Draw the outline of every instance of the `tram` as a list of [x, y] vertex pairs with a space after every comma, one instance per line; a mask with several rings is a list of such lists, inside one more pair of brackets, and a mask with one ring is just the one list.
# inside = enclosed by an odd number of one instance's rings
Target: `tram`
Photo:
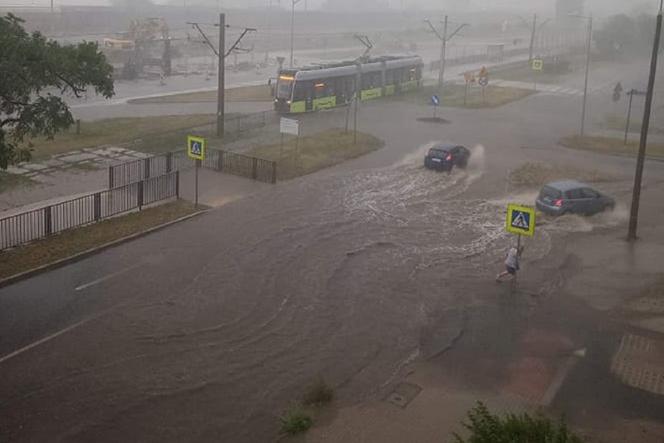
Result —
[[382, 56], [368, 59], [361, 63], [352, 61], [305, 67], [298, 69], [282, 69], [279, 73], [275, 90], [274, 105], [277, 112], [284, 114], [296, 114], [332, 108], [345, 105], [352, 101], [357, 89], [357, 84], [360, 85], [360, 100], [364, 101], [411, 91], [421, 86], [423, 64], [420, 56]]

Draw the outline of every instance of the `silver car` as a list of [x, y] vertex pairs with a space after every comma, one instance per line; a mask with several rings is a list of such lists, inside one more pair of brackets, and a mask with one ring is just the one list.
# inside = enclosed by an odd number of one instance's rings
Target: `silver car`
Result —
[[572, 214], [593, 215], [608, 209], [613, 209], [615, 205], [615, 199], [605, 195], [586, 184], [573, 180], [565, 180], [547, 184], [541, 190], [536, 202], [536, 207], [543, 213], [556, 216], [570, 213]]

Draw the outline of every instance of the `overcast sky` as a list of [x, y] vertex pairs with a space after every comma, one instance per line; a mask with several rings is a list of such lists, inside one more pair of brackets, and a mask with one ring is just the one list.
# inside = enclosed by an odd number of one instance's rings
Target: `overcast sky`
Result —
[[[473, 9], [494, 9], [499, 8], [520, 9], [524, 11], [541, 11], [545, 13], [553, 13], [555, 0], [387, 0], [391, 8], [400, 8], [402, 4], [409, 8], [430, 9], [439, 9], [442, 5], [463, 4], [469, 3]], [[586, 11], [601, 16], [622, 12], [631, 12], [635, 10], [651, 11], [656, 14], [658, 0], [586, 0]], [[263, 3], [267, 5], [269, 1], [276, 5], [280, 1], [285, 5], [290, 4], [290, 0], [218, 0], [220, 4], [232, 7], [251, 3], [259, 5]], [[0, 6], [41, 6], [46, 7], [50, 5], [50, 0], [0, 0]], [[55, 5], [108, 5], [110, 0], [54, 0]], [[327, 0], [308, 0], [309, 7], [313, 9], [319, 7]], [[200, 3], [205, 2], [216, 4], [217, 0], [181, 0], [190, 3]], [[179, 0], [152, 0], [156, 3], [163, 4]], [[328, 0], [332, 2], [344, 0]], [[300, 9], [304, 2], [299, 5]]]

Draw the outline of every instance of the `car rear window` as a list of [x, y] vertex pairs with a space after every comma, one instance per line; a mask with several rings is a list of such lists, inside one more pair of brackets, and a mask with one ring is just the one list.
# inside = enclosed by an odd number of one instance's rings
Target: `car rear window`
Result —
[[447, 151], [439, 149], [431, 149], [429, 152], [429, 156], [438, 158], [442, 158], [446, 156], [447, 155]]
[[544, 186], [540, 192], [540, 196], [541, 198], [548, 197], [552, 199], [557, 199], [561, 197], [562, 196], [561, 191], [555, 188], [548, 186]]

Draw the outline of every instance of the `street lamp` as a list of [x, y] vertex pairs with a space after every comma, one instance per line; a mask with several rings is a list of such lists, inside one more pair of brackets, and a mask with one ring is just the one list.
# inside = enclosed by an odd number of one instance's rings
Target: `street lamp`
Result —
[[466, 26], [469, 26], [469, 24], [465, 23], [458, 26], [457, 29], [448, 36], [448, 16], [446, 15], [443, 22], [444, 26], [442, 36], [440, 33], [433, 25], [429, 19], [425, 19], [424, 22], [428, 24], [432, 31], [438, 38], [442, 42], [441, 49], [441, 55], [438, 85], [441, 92], [444, 84], [444, 75], [446, 59], [446, 48], [447, 42], [451, 40], [460, 30]]
[[570, 17], [574, 17], [587, 20], [588, 22], [588, 31], [586, 49], [586, 66], [585, 77], [584, 90], [583, 103], [581, 123], [580, 136], [583, 137], [585, 133], [586, 106], [587, 102], [587, 95], [589, 75], [590, 61], [591, 54], [592, 32], [593, 16], [585, 16], [581, 15], [569, 14]]
[[294, 28], [295, 10], [295, 6], [302, 0], [291, 0], [292, 2], [291, 26], [290, 41], [290, 68], [293, 68], [294, 62], [294, 57], [293, 53], [294, 49]]

